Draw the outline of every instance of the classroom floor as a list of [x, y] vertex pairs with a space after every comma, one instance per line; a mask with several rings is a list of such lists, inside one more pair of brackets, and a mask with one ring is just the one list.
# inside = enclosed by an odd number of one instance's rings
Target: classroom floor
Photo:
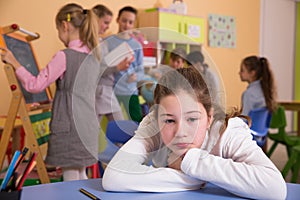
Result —
[[[279, 143], [275, 150], [271, 156], [271, 159], [273, 162], [281, 172], [282, 168], [283, 169], [286, 163], [288, 158], [287, 159], [287, 154], [285, 146]], [[289, 172], [286, 178], [285, 177], [286, 182], [290, 182], [291, 176], [291, 172]], [[267, 141], [268, 147], [269, 149], [274, 141], [269, 140]], [[297, 183], [300, 183], [300, 174], [299, 172]]]

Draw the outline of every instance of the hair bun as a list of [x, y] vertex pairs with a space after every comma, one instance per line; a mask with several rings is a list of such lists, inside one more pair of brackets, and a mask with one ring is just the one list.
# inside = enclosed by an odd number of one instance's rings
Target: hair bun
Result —
[[262, 62], [266, 62], [266, 58], [265, 57], [261, 57], [259, 58], [260, 62], [264, 63]]
[[88, 10], [87, 9], [83, 9], [82, 13], [85, 14], [89, 13], [88, 12]]

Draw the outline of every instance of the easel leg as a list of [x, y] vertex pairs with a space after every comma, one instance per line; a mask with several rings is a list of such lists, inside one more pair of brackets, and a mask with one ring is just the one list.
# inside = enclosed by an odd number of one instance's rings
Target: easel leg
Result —
[[39, 146], [35, 137], [31, 122], [26, 108], [26, 104], [24, 99], [22, 98], [20, 107], [19, 112], [23, 125], [25, 132], [26, 137], [27, 135], [28, 143], [30, 151], [34, 152], [38, 152], [37, 158], [37, 165], [36, 163], [38, 173], [41, 181], [43, 183], [50, 183], [50, 181], [47, 172]]
[[20, 104], [21, 96], [17, 94], [14, 94], [10, 105], [7, 117], [2, 135], [0, 143], [0, 169], [2, 169], [6, 151], [8, 146], [9, 140], [10, 140], [12, 131], [14, 127], [15, 121], [19, 107]]

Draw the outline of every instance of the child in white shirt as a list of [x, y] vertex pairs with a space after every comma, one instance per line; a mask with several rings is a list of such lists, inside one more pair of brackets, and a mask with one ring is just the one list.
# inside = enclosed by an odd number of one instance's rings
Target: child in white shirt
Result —
[[243, 120], [237, 117], [239, 113], [235, 110], [226, 115], [217, 105], [213, 105], [207, 86], [204, 80], [198, 71], [191, 67], [169, 71], [160, 78], [154, 93], [154, 102], [157, 108], [144, 118], [134, 137], [125, 144], [117, 153], [106, 168], [103, 178], [103, 186], [105, 190], [130, 192], [134, 191], [153, 192], [168, 192], [200, 189], [207, 181], [227, 190], [232, 193], [245, 198], [264, 199], [285, 199], [287, 191], [285, 182], [280, 172], [252, 138], [249, 128]]

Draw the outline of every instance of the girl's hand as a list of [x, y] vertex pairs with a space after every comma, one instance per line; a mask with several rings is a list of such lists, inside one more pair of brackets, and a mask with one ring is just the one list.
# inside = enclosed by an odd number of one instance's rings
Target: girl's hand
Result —
[[21, 66], [19, 62], [18, 62], [14, 56], [11, 51], [6, 48], [2, 47], [0, 47], [1, 53], [1, 59], [4, 63], [8, 63], [12, 65], [14, 68], [15, 69], [19, 68]]
[[133, 74], [129, 75], [127, 82], [130, 83], [135, 82], [137, 80], [137, 76], [136, 73], [131, 73]]
[[184, 158], [189, 149], [194, 148], [199, 148], [199, 147], [193, 144], [191, 144], [185, 152], [181, 155], [179, 155], [173, 152], [170, 153], [168, 159], [168, 167], [171, 168], [176, 169], [181, 171], [181, 165], [182, 161]]
[[184, 154], [180, 156], [176, 154], [173, 152], [169, 154], [168, 161], [168, 167], [171, 168], [181, 171], [181, 164], [183, 159], [185, 155], [186, 154]]
[[127, 58], [124, 59], [124, 60], [120, 62], [117, 66], [117, 70], [120, 71], [127, 70], [129, 67], [132, 61]]

